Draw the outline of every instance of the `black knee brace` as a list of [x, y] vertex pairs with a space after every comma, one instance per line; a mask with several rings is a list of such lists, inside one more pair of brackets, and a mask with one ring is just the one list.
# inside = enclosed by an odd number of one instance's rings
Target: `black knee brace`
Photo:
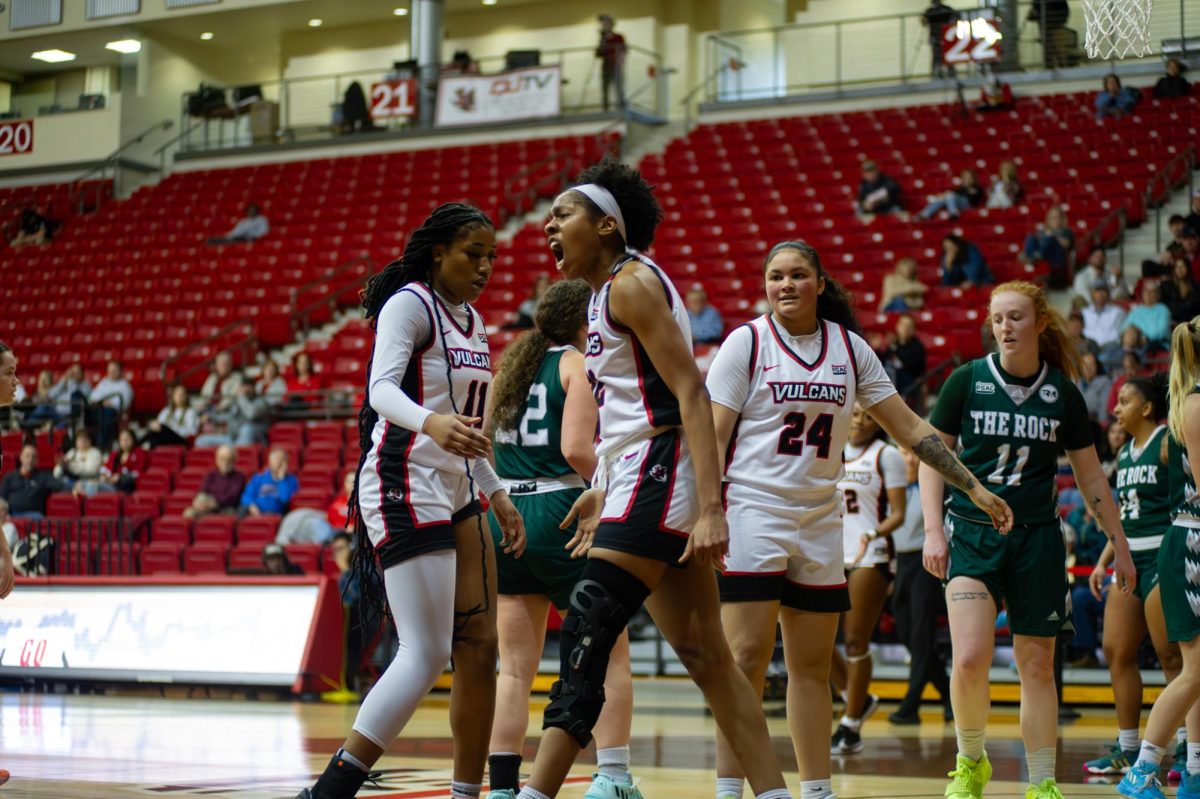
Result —
[[581, 747], [587, 746], [604, 702], [604, 681], [612, 648], [631, 617], [641, 606], [651, 592], [643, 583], [621, 568], [603, 560], [589, 560], [579, 581], [572, 590], [569, 612], [560, 629], [560, 678], [550, 690], [550, 702], [544, 713], [543, 729], [554, 727], [561, 728], [575, 738]]

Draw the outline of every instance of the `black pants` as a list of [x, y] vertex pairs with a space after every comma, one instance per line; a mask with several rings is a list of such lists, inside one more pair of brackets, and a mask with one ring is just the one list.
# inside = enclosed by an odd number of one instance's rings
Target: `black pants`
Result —
[[956, 73], [954, 66], [945, 63], [944, 59], [941, 38], [930, 38], [931, 56], [931, 76], [935, 78], [955, 77]]
[[910, 652], [911, 660], [908, 690], [900, 705], [899, 712], [905, 715], [917, 714], [921, 704], [921, 696], [925, 685], [931, 683], [947, 708], [950, 704], [950, 684], [945, 656], [938, 648], [936, 639], [937, 619], [945, 610], [944, 592], [939, 580], [924, 569], [921, 552], [899, 553], [892, 602], [899, 637]]

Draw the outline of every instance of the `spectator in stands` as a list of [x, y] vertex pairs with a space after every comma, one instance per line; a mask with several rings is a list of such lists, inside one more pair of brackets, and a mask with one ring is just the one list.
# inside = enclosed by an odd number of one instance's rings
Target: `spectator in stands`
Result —
[[184, 518], [195, 519], [212, 513], [236, 513], [247, 482], [246, 476], [236, 468], [237, 455], [233, 445], [223, 445], [217, 448], [215, 455], [215, 469], [206, 474], [200, 490], [194, 498], [191, 506], [183, 512]]
[[955, 23], [959, 17], [958, 12], [945, 4], [942, 0], [931, 0], [929, 8], [924, 11], [922, 18], [922, 25], [928, 29], [928, 38], [931, 51], [931, 77], [938, 79], [956, 76], [954, 65], [948, 65], [944, 62], [942, 50], [942, 33], [945, 26]]
[[1090, 302], [1092, 294], [1092, 287], [1096, 282], [1106, 280], [1106, 252], [1101, 248], [1097, 247], [1090, 252], [1084, 265], [1076, 270], [1072, 285], [1072, 302], [1075, 307], [1083, 307]]
[[1166, 67], [1166, 74], [1157, 81], [1153, 89], [1153, 97], [1160, 99], [1171, 99], [1191, 96], [1191, 85], [1183, 76], [1184, 67], [1178, 59], [1172, 58], [1167, 60]]
[[156, 419], [150, 421], [148, 432], [143, 436], [142, 443], [151, 447], [166, 445], [186, 446], [198, 434], [200, 422], [199, 416], [191, 404], [187, 389], [183, 384], [177, 384], [171, 388], [168, 404], [161, 410]]
[[994, 71], [989, 70], [985, 76], [980, 91], [980, 103], [974, 107], [974, 110], [983, 112], [994, 111], [1012, 110], [1015, 106], [1015, 98], [1010, 84], [1000, 79]]
[[1078, 354], [1082, 358], [1084, 354], [1091, 353], [1094, 357], [1099, 355], [1099, 346], [1093, 341], [1085, 336], [1083, 332], [1083, 315], [1081, 309], [1073, 309], [1070, 313], [1067, 320], [1067, 332], [1070, 339], [1073, 343]]
[[1027, 19], [1039, 26], [1045, 66], [1049, 69], [1070, 65], [1070, 55], [1067, 40], [1069, 34], [1066, 27], [1070, 12], [1067, 0], [1032, 0]]
[[212, 370], [206, 379], [200, 391], [200, 396], [206, 409], [210, 411], [225, 412], [231, 408], [244, 378], [240, 370], [235, 369], [232, 354], [226, 351], [220, 353], [215, 357]]
[[27, 428], [48, 427], [53, 426], [58, 420], [58, 415], [53, 396], [53, 374], [48, 370], [41, 370], [38, 374], [35, 390], [25, 401], [34, 406], [24, 417], [23, 424]]
[[603, 110], [607, 112], [610, 107], [610, 91], [615, 89], [619, 109], [624, 109], [626, 105], [624, 85], [624, 66], [627, 50], [625, 38], [614, 31], [614, 18], [608, 14], [599, 14], [598, 19], [600, 26], [600, 40], [594, 55], [601, 60], [601, 81]]
[[1140, 90], [1128, 87], [1123, 87], [1118, 76], [1114, 74], [1105, 75], [1102, 89], [1095, 98], [1096, 119], [1101, 120], [1109, 116], [1119, 118], [1132, 113], [1140, 99]]
[[[1103, 618], [1104, 600], [1097, 601], [1092, 595], [1086, 580], [1074, 580], [1072, 587], [1072, 619], [1075, 630], [1074, 639], [1068, 653], [1068, 665], [1074, 668], [1097, 667], [1099, 663], [1097, 656], [1098, 637], [1096, 633], [1099, 621]], [[1067, 543], [1068, 565], [1078, 567], [1094, 567], [1107, 543], [1107, 537], [1100, 530], [1095, 519], [1083, 503], [1069, 513], [1065, 529]]]
[[918, 266], [916, 260], [910, 257], [904, 257], [897, 262], [893, 272], [884, 276], [881, 292], [881, 298], [878, 310], [884, 312], [919, 310], [925, 306], [925, 295], [929, 287], [917, 280]]
[[288, 402], [293, 404], [312, 405], [321, 405], [322, 399], [319, 393], [323, 388], [323, 380], [314, 370], [312, 358], [306, 351], [300, 351], [294, 356], [292, 366], [292, 375], [287, 379]]
[[1193, 277], [1189, 264], [1180, 254], [1173, 263], [1169, 277], [1160, 283], [1161, 300], [1169, 309], [1173, 323], [1177, 324], [1189, 321], [1200, 313], [1200, 289]]
[[282, 515], [287, 512], [291, 499], [299, 488], [297, 478], [289, 472], [289, 456], [287, 450], [276, 448], [271, 450], [268, 456], [268, 468], [250, 478], [241, 496], [239, 514], [255, 516], [266, 514], [275, 514]]
[[263, 547], [262, 556], [262, 563], [264, 568], [269, 574], [278, 575], [298, 575], [303, 574], [303, 570], [297, 565], [292, 563], [288, 557], [283, 547], [276, 543], [270, 543]]
[[724, 330], [724, 321], [720, 313], [716, 308], [709, 304], [706, 292], [701, 284], [695, 283], [688, 290], [685, 299], [686, 308], [690, 320], [693, 340], [697, 343], [717, 343], [721, 341]]
[[15, 549], [19, 536], [19, 534], [16, 526], [10, 518], [8, 501], [0, 498], [0, 532], [2, 532], [10, 553]]
[[30, 245], [42, 245], [49, 239], [50, 224], [45, 214], [45, 208], [30, 206], [22, 211], [17, 233], [10, 243], [13, 248], [18, 248]]
[[265, 398], [256, 395], [254, 384], [247, 381], [241, 385], [238, 395], [228, 417], [227, 430], [231, 442], [239, 446], [266, 443], [267, 431], [270, 420], [270, 407]]
[[255, 385], [255, 392], [265, 400], [272, 407], [279, 405], [284, 401], [288, 390], [287, 381], [281, 376], [278, 364], [273, 358], [267, 357], [262, 366], [260, 376]]
[[1200, 280], [1200, 233], [1196, 228], [1185, 227], [1181, 237], [1182, 250], [1180, 255], [1188, 264], [1192, 272], [1193, 278]]
[[208, 244], [223, 244], [247, 242], [253, 242], [267, 235], [269, 231], [269, 223], [256, 203], [251, 202], [247, 205], [244, 218], [238, 221], [232, 229], [223, 236], [208, 239]]
[[[1120, 368], [1115, 375], [1106, 407], [1111, 418], [1114, 414], [1120, 390], [1128, 380], [1142, 375], [1144, 371], [1143, 362], [1140, 354], [1134, 351], [1123, 351], [1120, 364]], [[1122, 439], [1112, 453], [1111, 457], [1115, 463], [1120, 444], [1125, 440]], [[1115, 422], [1112, 426], [1118, 426]]]
[[0, 482], [0, 497], [8, 502], [11, 516], [15, 518], [30, 518], [39, 519], [44, 517], [48, 497], [53, 492], [66, 490], [67, 486], [57, 479], [47, 470], [38, 468], [38, 452], [35, 446], [27, 444], [20, 451], [18, 469], [8, 473]]
[[[1200, 188], [1196, 188], [1193, 192], [1191, 200], [1190, 212], [1185, 219], [1184, 229], [1200, 230]], [[1182, 230], [1178, 237], [1182, 244]]]
[[1097, 445], [1097, 453], [1100, 460], [1102, 470], [1109, 480], [1110, 484], [1114, 482], [1119, 452], [1124, 445], [1128, 436], [1121, 424], [1114, 420], [1103, 433], [1101, 440]]
[[965, 210], [982, 205], [985, 199], [984, 190], [980, 185], [975, 170], [969, 168], [963, 170], [960, 175], [958, 185], [939, 195], [929, 195], [928, 204], [918, 215], [920, 219], [928, 220], [944, 209], [952, 219], [956, 219]]
[[1161, 294], [1158, 284], [1153, 281], [1146, 281], [1142, 288], [1141, 302], [1131, 308], [1122, 325], [1122, 331], [1134, 330], [1138, 333], [1137, 349], [1143, 350], [1147, 348], [1162, 349], [1167, 347], [1172, 330], [1170, 310], [1161, 301]]
[[134, 399], [134, 393], [131, 383], [125, 378], [121, 363], [115, 360], [108, 363], [105, 377], [96, 384], [90, 395], [90, 403], [94, 410], [97, 427], [97, 444], [102, 451], [107, 451], [111, 446], [121, 419], [128, 415]]
[[993, 179], [986, 206], [990, 209], [1005, 209], [1015, 207], [1023, 200], [1024, 190], [1019, 180], [1016, 166], [1013, 161], [1004, 161], [999, 164], [997, 175]]
[[910, 314], [904, 313], [897, 319], [893, 334], [889, 338], [887, 347], [880, 355], [881, 361], [896, 387], [902, 395], [907, 393], [926, 372], [926, 352], [923, 344], [916, 335], [917, 329], [916, 320]]
[[1035, 231], [1026, 237], [1021, 259], [1025, 263], [1033, 263], [1038, 260], [1042, 260], [1048, 265], [1050, 272], [1049, 282], [1052, 287], [1060, 288], [1066, 285], [1069, 278], [1075, 246], [1074, 233], [1070, 230], [1065, 212], [1059, 207], [1053, 206], [1047, 210], [1044, 224], [1039, 225]]
[[100, 484], [102, 491], [106, 485], [111, 490], [131, 493], [135, 490], [138, 477], [149, 465], [149, 457], [147, 451], [138, 446], [131, 429], [124, 429], [119, 432], [117, 442], [118, 446], [111, 454], [100, 475]]
[[860, 214], [868, 216], [901, 210], [900, 201], [901, 188], [893, 179], [882, 173], [875, 161], [867, 160], [862, 163], [862, 180], [859, 186], [857, 198], [857, 206]]
[[977, 246], [956, 234], [947, 234], [942, 241], [942, 285], [966, 288], [995, 283], [984, 257]]
[[89, 399], [92, 389], [90, 385], [85, 378], [82, 366], [79, 362], [74, 362], [68, 368], [61, 379], [51, 388], [51, 394], [56, 404], [56, 412], [61, 417], [75, 417], [77, 413], [81, 414]]
[[550, 278], [545, 275], [540, 275], [535, 278], [530, 295], [518, 307], [516, 320], [505, 327], [512, 329], [526, 329], [534, 327], [534, 317], [538, 304], [550, 283]]
[[324, 512], [311, 508], [300, 508], [290, 511], [281, 522], [275, 539], [278, 544], [312, 543], [323, 544], [329, 541], [339, 532], [353, 531], [353, 527], [348, 521], [348, 513], [349, 497], [353, 490], [356, 474], [354, 470], [348, 470], [344, 476], [341, 491], [333, 499]]
[[1109, 286], [1111, 299], [1121, 302], [1126, 302], [1132, 299], [1133, 293], [1128, 282], [1125, 277], [1121, 261], [1115, 260], [1107, 263], [1104, 277]]
[[61, 480], [65, 485], [73, 487], [76, 493], [82, 493], [89, 496], [97, 493], [104, 461], [104, 456], [100, 449], [94, 445], [86, 428], [81, 428], [75, 435], [72, 447], [56, 465], [53, 473], [55, 478]]
[[1110, 294], [1107, 282], [1099, 279], [1092, 285], [1092, 303], [1083, 309], [1084, 333], [1086, 337], [1096, 342], [1100, 349], [1100, 361], [1110, 368], [1119, 363], [1122, 351], [1120, 340], [1121, 327], [1125, 319], [1126, 313], [1121, 307], [1110, 302]]
[[1108, 423], [1109, 419], [1107, 404], [1112, 385], [1112, 380], [1104, 371], [1096, 355], [1087, 351], [1081, 358], [1081, 368], [1080, 377], [1076, 380], [1076, 384], [1082, 394], [1092, 420], [1102, 425]]

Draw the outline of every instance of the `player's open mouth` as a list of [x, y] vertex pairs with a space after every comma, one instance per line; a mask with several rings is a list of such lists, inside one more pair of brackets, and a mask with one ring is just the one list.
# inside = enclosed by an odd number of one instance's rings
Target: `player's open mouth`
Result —
[[563, 248], [560, 242], [551, 240], [549, 244], [551, 251], [555, 258], [556, 263], [563, 261]]

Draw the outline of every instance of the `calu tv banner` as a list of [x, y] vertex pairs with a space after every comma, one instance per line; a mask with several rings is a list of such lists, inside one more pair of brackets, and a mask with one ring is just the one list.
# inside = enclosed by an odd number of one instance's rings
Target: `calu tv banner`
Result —
[[492, 75], [442, 76], [438, 88], [436, 125], [441, 126], [473, 125], [558, 116], [561, 112], [561, 71], [558, 65], [552, 66], [523, 68]]

